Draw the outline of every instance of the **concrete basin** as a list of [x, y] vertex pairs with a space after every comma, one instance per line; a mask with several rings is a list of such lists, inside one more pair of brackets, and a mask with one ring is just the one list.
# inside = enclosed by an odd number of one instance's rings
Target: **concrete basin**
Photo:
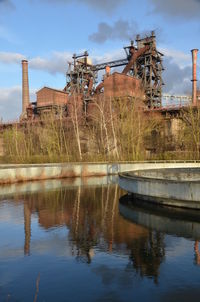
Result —
[[186, 208], [198, 209], [200, 210], [200, 168], [170, 168], [168, 169], [163, 169], [141, 170], [126, 172], [119, 174], [119, 184], [121, 188], [128, 192], [132, 194], [139, 199], [141, 199], [153, 203]]

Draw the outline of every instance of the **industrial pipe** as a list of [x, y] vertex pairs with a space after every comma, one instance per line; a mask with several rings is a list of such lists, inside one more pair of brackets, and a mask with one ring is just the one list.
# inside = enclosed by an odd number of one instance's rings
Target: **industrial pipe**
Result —
[[28, 61], [26, 60], [22, 60], [22, 116], [26, 116], [26, 110], [29, 105], [30, 101], [29, 92], [29, 88], [28, 71]]
[[106, 69], [106, 75], [109, 76], [110, 74], [111, 69], [110, 66], [107, 65], [105, 69]]
[[192, 51], [191, 49], [192, 55], [192, 63], [193, 69], [192, 86], [192, 103], [195, 107], [197, 104], [197, 57], [198, 49], [193, 49]]
[[147, 51], [150, 49], [150, 45], [147, 45], [142, 48], [136, 51], [134, 47], [132, 47], [130, 51], [131, 51], [132, 55], [131, 54], [131, 58], [127, 65], [125, 67], [123, 71], [122, 70], [122, 74], [127, 74], [130, 70], [134, 63], [137, 59], [137, 58], [141, 56]]

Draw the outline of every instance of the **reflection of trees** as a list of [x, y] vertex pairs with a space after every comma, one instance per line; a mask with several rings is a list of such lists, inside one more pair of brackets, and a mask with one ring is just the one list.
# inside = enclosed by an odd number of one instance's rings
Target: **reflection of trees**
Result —
[[[99, 245], [100, 248], [112, 250], [112, 244], [116, 241], [115, 234], [115, 229], [118, 219], [118, 207], [119, 191], [118, 186], [109, 185], [108, 187], [79, 187], [75, 189], [63, 188], [59, 190], [26, 196], [24, 196], [26, 210], [25, 213], [25, 225], [27, 225], [25, 232], [26, 244], [27, 245], [30, 239], [30, 231], [28, 227], [26, 216], [29, 214], [28, 209], [32, 213], [37, 213], [38, 215], [39, 224], [46, 229], [60, 225], [66, 225], [69, 230], [69, 241], [72, 247], [73, 254], [77, 256], [77, 259], [90, 262], [94, 252], [94, 246]], [[122, 242], [124, 238], [117, 238]]]
[[163, 261], [165, 256], [164, 235], [158, 232], [153, 232], [152, 230], [149, 234], [149, 237], [144, 240], [144, 238], [135, 240], [133, 241], [133, 245], [131, 249], [131, 253], [130, 258], [136, 271], [143, 277], [144, 276], [153, 277], [155, 282], [156, 283], [157, 283], [159, 274], [159, 269], [160, 265]]
[[30, 225], [31, 213], [37, 213], [39, 223], [41, 227], [47, 229], [58, 226], [67, 226], [69, 231], [68, 236], [68, 241], [71, 247], [72, 254], [80, 261], [90, 263], [95, 252], [95, 249], [111, 252], [115, 252], [123, 254], [130, 255], [131, 265], [142, 276], [148, 276], [153, 277], [156, 282], [159, 274], [159, 267], [164, 258], [164, 250], [163, 237], [158, 233], [149, 232], [146, 228], [133, 223], [125, 219], [119, 214], [118, 207], [118, 201], [121, 193], [117, 185], [110, 185], [99, 187], [91, 187], [63, 188], [55, 191], [39, 193], [22, 196], [24, 200], [25, 234], [25, 253], [28, 253], [30, 243]]
[[95, 231], [94, 221], [93, 217], [90, 217], [90, 212], [91, 210], [89, 206], [83, 214], [83, 210], [81, 204], [81, 188], [79, 187], [77, 191], [77, 195], [74, 203], [72, 215], [72, 219], [68, 227], [71, 226], [70, 229], [70, 236], [72, 247], [72, 253], [76, 255], [77, 259], [80, 259], [89, 263], [91, 262], [93, 247], [97, 242], [96, 229]]
[[195, 241], [194, 247], [195, 257], [195, 264], [199, 266], [200, 264], [200, 256], [199, 245], [199, 241]]
[[73, 211], [71, 223], [68, 226], [70, 230], [70, 241], [72, 245], [74, 254], [76, 252], [77, 259], [80, 259], [89, 263], [94, 255], [94, 247], [97, 245], [107, 249], [112, 250], [112, 246], [114, 233], [114, 225], [115, 215], [117, 208], [117, 202], [119, 197], [119, 193], [118, 186], [110, 186], [110, 184], [107, 188], [103, 187], [96, 190], [88, 188], [85, 192], [83, 188], [82, 189], [78, 188], [77, 194], [73, 208]]
[[29, 255], [30, 251], [30, 246], [31, 230], [31, 212], [29, 208], [27, 203], [25, 201], [24, 206], [24, 228], [25, 236], [24, 249], [24, 253], [25, 255]]

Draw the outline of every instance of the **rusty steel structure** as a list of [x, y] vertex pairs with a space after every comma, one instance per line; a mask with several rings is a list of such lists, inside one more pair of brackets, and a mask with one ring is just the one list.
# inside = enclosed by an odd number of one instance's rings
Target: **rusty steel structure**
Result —
[[95, 87], [98, 81], [98, 73], [101, 69], [106, 71], [106, 76], [109, 76], [111, 69], [123, 66], [122, 76], [127, 75], [140, 80], [145, 93], [145, 105], [149, 108], [156, 108], [161, 106], [162, 90], [163, 83], [162, 76], [163, 67], [162, 60], [163, 54], [158, 51], [156, 47], [156, 37], [153, 31], [149, 37], [141, 38], [138, 34], [136, 41], [136, 45], [132, 40], [130, 46], [124, 47], [126, 57], [118, 60], [93, 65], [88, 59], [88, 51], [80, 55], [73, 54], [73, 63], [69, 63], [69, 69], [67, 73], [67, 84], [64, 90], [70, 94], [75, 92], [82, 95], [86, 101], [92, 97], [96, 93], [104, 93], [104, 79], [100, 84]]
[[[63, 90], [59, 90], [45, 87], [37, 92], [37, 101], [31, 104], [29, 99], [28, 78], [28, 61], [22, 61], [23, 71], [23, 110], [22, 119], [28, 118], [29, 119], [37, 118], [46, 112], [53, 111], [57, 113], [61, 107], [65, 117], [69, 116], [72, 111], [75, 98], [78, 103], [79, 111], [80, 115], [85, 112], [86, 116], [88, 109], [92, 107], [92, 102], [102, 96], [106, 97], [128, 97], [139, 98], [143, 106], [148, 109], [161, 108], [162, 90], [163, 81], [162, 76], [163, 67], [162, 60], [163, 55], [158, 51], [156, 45], [156, 37], [153, 31], [149, 37], [142, 38], [138, 35], [135, 41], [131, 41], [129, 46], [124, 47], [125, 53], [125, 57], [119, 60], [105, 62], [98, 64], [92, 64], [87, 51], [82, 54], [72, 56], [73, 61], [69, 63], [69, 67], [66, 76], [66, 85]], [[99, 71], [105, 71], [102, 81], [99, 82]], [[120, 67], [124, 69], [121, 71], [115, 71]], [[114, 72], [111, 71], [115, 68]]]
[[[145, 37], [141, 37], [137, 35], [135, 41], [131, 41], [129, 46], [124, 47], [125, 56], [117, 60], [94, 64], [92, 62], [87, 51], [81, 54], [74, 54], [71, 62], [68, 62], [68, 70], [66, 74], [66, 84], [64, 88], [60, 90], [47, 87], [44, 87], [37, 92], [37, 101], [30, 103], [29, 96], [28, 67], [28, 60], [22, 60], [22, 111], [21, 120], [32, 119], [36, 119], [44, 113], [52, 112], [56, 115], [62, 111], [63, 117], [68, 117], [72, 116], [74, 103], [76, 102], [76, 110], [80, 118], [84, 115], [87, 119], [94, 107], [94, 102], [109, 98], [130, 98], [139, 100], [141, 107], [146, 111], [157, 111], [163, 112], [167, 107], [178, 108], [191, 103], [191, 96], [171, 96], [162, 94], [163, 81], [162, 74], [164, 70], [163, 63], [163, 54], [157, 50], [156, 37], [153, 30], [150, 35]], [[197, 57], [198, 49], [192, 49], [193, 74], [192, 81], [192, 103], [195, 107], [200, 101], [200, 90], [197, 90]], [[101, 81], [99, 74], [104, 71], [103, 79]]]
[[[67, 74], [66, 73], [67, 79], [67, 83], [65, 89], [64, 87], [64, 91], [68, 93], [69, 95], [70, 96], [74, 94], [81, 94], [83, 98], [84, 99], [85, 99], [91, 95], [93, 91], [93, 87], [94, 85], [97, 81], [97, 75], [92, 68], [92, 64], [90, 60], [89, 61], [89, 56], [88, 52], [84, 52], [84, 53], [79, 55], [75, 54], [73, 56], [73, 63], [71, 61], [69, 64], [69, 68]], [[72, 66], [73, 64], [73, 69], [72, 70]]]
[[164, 69], [163, 64], [163, 54], [158, 51], [156, 47], [156, 37], [154, 32], [152, 32], [151, 36], [145, 38], [141, 38], [138, 34], [136, 40], [136, 44], [134, 47], [134, 43], [132, 40], [130, 46], [124, 48], [126, 54], [126, 58], [119, 60], [105, 63], [94, 66], [94, 70], [100, 70], [105, 68], [106, 66], [113, 67], [125, 66], [121, 74], [128, 74], [136, 78], [141, 80], [142, 86], [145, 92], [145, 105], [149, 108], [156, 108], [161, 106], [162, 92], [162, 86], [164, 85], [162, 77], [162, 73]]
[[137, 47], [138, 51], [146, 48], [146, 49], [138, 59], [135, 61], [133, 69], [133, 75], [138, 77], [142, 79], [142, 82], [144, 86], [146, 99], [145, 100], [146, 106], [149, 108], [154, 108], [161, 107], [162, 91], [162, 86], [164, 85], [162, 77], [162, 72], [164, 71], [163, 62], [163, 54], [158, 51], [156, 47], [156, 37], [153, 31], [151, 37], [145, 39], [141, 39], [137, 35]]

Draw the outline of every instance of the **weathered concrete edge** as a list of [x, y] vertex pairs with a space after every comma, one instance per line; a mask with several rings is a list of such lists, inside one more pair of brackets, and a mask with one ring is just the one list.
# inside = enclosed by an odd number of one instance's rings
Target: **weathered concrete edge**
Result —
[[[200, 188], [199, 181], [177, 181], [165, 179], [147, 178], [134, 175], [126, 171], [119, 174], [119, 184], [121, 188], [130, 193], [134, 195], [137, 199], [141, 199], [148, 202], [161, 204], [171, 206], [182, 207], [187, 208], [200, 209]], [[183, 166], [186, 168], [186, 165]], [[198, 165], [196, 167], [200, 167]]]
[[75, 163], [53, 164], [19, 165], [0, 165], [0, 184], [6, 184], [20, 182], [37, 180], [58, 179], [65, 178], [82, 177], [82, 178], [86, 177], [97, 176], [116, 175], [122, 172], [146, 169], [176, 168], [190, 167], [200, 167], [200, 162], [129, 162], [125, 163]]

